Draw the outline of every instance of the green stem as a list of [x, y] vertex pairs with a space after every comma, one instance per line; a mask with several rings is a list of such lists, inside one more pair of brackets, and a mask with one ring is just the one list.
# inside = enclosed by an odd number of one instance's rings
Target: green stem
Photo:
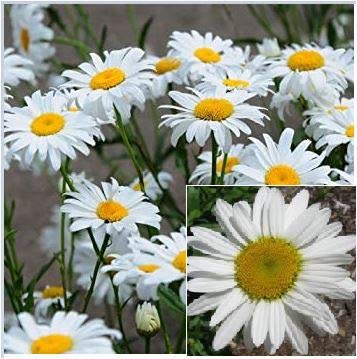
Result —
[[145, 354], [149, 354], [150, 352], [150, 348], [151, 338], [149, 337], [145, 337]]
[[182, 315], [180, 330], [177, 342], [175, 348], [175, 353], [177, 354], [181, 353], [182, 347], [182, 345], [186, 337], [186, 315]]
[[68, 264], [68, 281], [70, 290], [72, 289], [73, 279], [73, 263], [75, 248], [74, 242], [75, 240], [75, 236], [73, 232], [71, 233], [70, 246], [70, 254]]
[[110, 236], [110, 235], [106, 233], [98, 256], [97, 259], [93, 273], [89, 290], [87, 292], [82, 310], [82, 314], [86, 312], [91, 298], [93, 293], [100, 266], [104, 260], [104, 255], [105, 251], [109, 244]]
[[215, 140], [213, 132], [212, 131], [211, 137], [212, 155], [212, 163], [211, 180], [211, 184], [214, 185], [216, 184], [216, 165], [217, 159], [216, 161], [217, 155], [217, 144]]
[[160, 302], [158, 301], [155, 302], [156, 306], [159, 316], [163, 333], [164, 340], [167, 354], [172, 354], [173, 352], [172, 346], [170, 340], [170, 339], [166, 325], [166, 324], [163, 317]]
[[228, 157], [228, 155], [226, 152], [224, 155], [222, 166], [221, 174], [219, 179], [218, 184], [221, 184], [221, 186], [224, 182], [225, 171]]
[[273, 30], [269, 22], [269, 21], [266, 20], [264, 16], [263, 17], [264, 12], [259, 12], [255, 9], [254, 5], [247, 5], [249, 10], [254, 17], [261, 26], [261, 27], [265, 29], [268, 34], [272, 37], [279, 39], [279, 37]]
[[139, 180], [141, 191], [145, 193], [145, 187], [143, 175], [142, 173], [135, 154], [132, 148], [126, 133], [124, 125], [120, 114], [114, 104], [114, 109], [116, 117], [116, 127], [118, 130], [123, 140], [124, 144], [136, 170]]
[[141, 146], [146, 154], [147, 158], [151, 161], [150, 153], [143, 136], [141, 132], [140, 127], [137, 123], [135, 113], [135, 108], [132, 112], [131, 117], [131, 122], [133, 125], [135, 132], [135, 133], [139, 140]]

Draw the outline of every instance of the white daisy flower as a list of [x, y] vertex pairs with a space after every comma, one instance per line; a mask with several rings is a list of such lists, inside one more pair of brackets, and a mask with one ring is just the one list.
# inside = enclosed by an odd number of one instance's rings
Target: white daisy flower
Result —
[[3, 79], [3, 83], [12, 86], [17, 86], [20, 82], [22, 80], [33, 83], [35, 79], [33, 71], [29, 67], [34, 63], [26, 58], [25, 58], [20, 55], [14, 53], [14, 48], [7, 48], [4, 52], [4, 69], [3, 73], [4, 75]]
[[[231, 185], [235, 184], [238, 179], [241, 175], [232, 169], [237, 165], [246, 163], [245, 158], [246, 160], [244, 145], [240, 144], [236, 145], [232, 145], [227, 155], [225, 170], [224, 181], [223, 183], [227, 185]], [[192, 173], [189, 182], [194, 182], [198, 184], [211, 184], [212, 164], [212, 151], [205, 151], [197, 158], [203, 162], [197, 166]], [[224, 155], [223, 153], [217, 157], [216, 164], [216, 170], [217, 178], [221, 177], [224, 160]]]
[[31, 67], [34, 73], [40, 76], [48, 70], [49, 65], [46, 61], [55, 54], [55, 49], [48, 41], [52, 40], [54, 35], [53, 30], [43, 24], [44, 16], [43, 9], [44, 5], [36, 4], [30, 4], [26, 5], [12, 5], [10, 13], [14, 44], [20, 53], [22, 55], [32, 61]]
[[261, 44], [257, 44], [257, 47], [260, 54], [268, 58], [273, 58], [278, 56], [281, 54], [281, 50], [277, 40], [276, 38], [264, 38]]
[[353, 83], [354, 81], [354, 50], [352, 49], [348, 49], [340, 56], [339, 61], [341, 65], [342, 70], [342, 75], [349, 81]]
[[[145, 190], [146, 195], [152, 200], [156, 200], [160, 196], [162, 195], [162, 191], [151, 172], [146, 171], [143, 178], [144, 182]], [[167, 189], [173, 180], [172, 175], [164, 171], [158, 172], [158, 180], [162, 187], [162, 188]], [[136, 191], [141, 191], [140, 183], [139, 178], [135, 178], [135, 180], [130, 183], [129, 187]]]
[[223, 40], [218, 36], [213, 36], [212, 33], [205, 33], [204, 36], [192, 29], [191, 33], [185, 32], [174, 31], [170, 37], [170, 41], [168, 42], [168, 46], [178, 58], [187, 63], [189, 67], [189, 73], [192, 80], [195, 80], [201, 77], [203, 73], [209, 72], [212, 73], [223, 73], [229, 68], [238, 68], [239, 65], [229, 51], [233, 43], [232, 40]]
[[238, 61], [242, 69], [247, 69], [255, 73], [259, 73], [264, 74], [268, 77], [272, 77], [268, 74], [268, 66], [273, 60], [268, 59], [264, 56], [259, 54], [252, 56], [251, 51], [251, 47], [248, 45], [243, 49], [237, 46], [233, 48], [232, 56]]
[[[97, 257], [95, 253], [88, 234], [83, 232], [81, 239], [77, 244], [74, 257], [74, 271], [77, 275], [76, 280], [77, 284], [82, 288], [86, 290], [90, 287], [92, 274], [97, 260]], [[103, 305], [104, 300], [105, 301], [113, 306], [115, 302], [115, 298], [112, 285], [110, 279], [110, 273], [99, 272], [96, 281], [93, 294], [94, 301], [96, 305]], [[116, 255], [122, 256], [130, 251], [128, 247], [128, 233], [124, 229], [121, 233], [114, 232], [111, 237], [111, 245], [107, 247], [104, 253], [105, 262], [110, 263], [114, 259]], [[133, 291], [132, 286], [125, 283], [120, 284], [118, 289], [119, 299], [122, 304], [125, 301], [129, 298]], [[105, 234], [104, 227], [93, 232], [98, 247], [101, 248]]]
[[283, 50], [280, 58], [273, 62], [270, 67], [269, 71], [272, 77], [283, 77], [279, 87], [280, 94], [290, 94], [297, 100], [301, 95], [307, 100], [311, 100], [317, 102], [321, 100], [322, 94], [329, 93], [333, 93], [335, 97], [347, 87], [347, 82], [342, 74], [341, 63], [339, 63], [339, 58], [344, 51], [343, 49], [335, 50], [329, 47], [321, 48], [315, 45], [311, 45], [307, 44], [302, 47], [298, 45], [294, 45]]
[[160, 107], [177, 110], [177, 113], [164, 115], [161, 117], [165, 120], [159, 126], [165, 125], [173, 129], [171, 140], [172, 145], [176, 146], [178, 140], [186, 131], [186, 140], [190, 143], [195, 139], [200, 147], [204, 146], [212, 131], [217, 144], [227, 153], [232, 145], [232, 137], [231, 132], [239, 138], [241, 131], [247, 134], [251, 133], [250, 127], [241, 119], [250, 120], [260, 125], [263, 125], [263, 119], [269, 119], [268, 116], [261, 112], [261, 108], [244, 102], [256, 95], [250, 94], [246, 91], [242, 90], [227, 93], [224, 89], [217, 88], [213, 93], [201, 92], [195, 89], [189, 89], [193, 94], [170, 91], [169, 95], [179, 106], [166, 105]]
[[326, 151], [327, 155], [336, 147], [342, 144], [350, 144], [354, 147], [354, 111], [353, 107], [343, 111], [335, 111], [332, 113], [330, 118], [325, 118], [325, 120], [318, 123], [318, 128], [314, 132], [314, 138], [318, 138], [316, 145], [316, 149], [326, 146]]
[[110, 182], [102, 182], [102, 188], [99, 187], [86, 180], [84, 183], [76, 186], [77, 192], [70, 192], [66, 193], [67, 197], [60, 211], [67, 213], [73, 220], [70, 230], [74, 232], [87, 228], [98, 229], [103, 226], [108, 234], [116, 232], [120, 232], [125, 229], [132, 233], [138, 230], [137, 224], [142, 224], [154, 227], [159, 229], [161, 218], [158, 214], [159, 208], [151, 203], [147, 202], [145, 196], [142, 192], [133, 190], [129, 187], [119, 186], [118, 182], [113, 177]]
[[136, 288], [139, 298], [144, 300], [157, 299], [156, 288], [162, 283], [169, 283], [183, 279], [180, 288], [180, 298], [185, 304], [186, 300], [185, 278], [186, 276], [186, 255], [187, 257], [185, 234], [186, 230], [183, 226], [179, 232], [172, 232], [170, 236], [160, 235], [152, 237], [150, 241], [144, 238], [137, 236], [132, 236], [129, 240], [129, 246], [134, 253], [126, 255], [126, 258], [119, 257], [110, 263], [112, 264], [102, 269], [105, 271], [117, 272], [112, 279], [116, 285], [126, 281], [130, 282], [134, 281], [136, 284]]
[[114, 354], [110, 337], [120, 340], [122, 336], [118, 330], [110, 329], [106, 327], [102, 319], [95, 319], [89, 320], [85, 323], [88, 317], [88, 314], [79, 314], [73, 311], [67, 313], [59, 310], [54, 316], [49, 324], [37, 324], [31, 314], [25, 312], [18, 315], [18, 319], [22, 327], [12, 327], [8, 332], [4, 334], [4, 349], [6, 353], [21, 354], [104, 354]]
[[227, 91], [244, 90], [251, 93], [261, 96], [266, 96], [269, 90], [269, 86], [273, 85], [274, 83], [271, 78], [265, 76], [267, 75], [259, 74], [255, 73], [248, 69], [235, 71], [228, 69], [226, 74], [208, 74], [203, 77], [200, 84], [196, 85], [196, 89], [203, 92], [209, 91], [213, 91], [217, 88], [221, 88]]
[[100, 138], [102, 135], [95, 121], [91, 117], [65, 110], [65, 97], [59, 93], [50, 92], [42, 96], [40, 91], [37, 91], [30, 97], [25, 97], [26, 106], [21, 108], [13, 107], [10, 113], [5, 113], [5, 143], [10, 143], [11, 149], [14, 153], [18, 153], [22, 158], [25, 165], [29, 167], [36, 156], [43, 162], [47, 161], [54, 170], [58, 170], [64, 157], [67, 156], [72, 159], [76, 158], [75, 149], [85, 155], [89, 155], [89, 150], [88, 145], [95, 146], [95, 137]]
[[[34, 305], [35, 306], [34, 313], [35, 317], [39, 320], [47, 317], [50, 313], [49, 311], [53, 305], [59, 306], [63, 309], [65, 305], [64, 302], [64, 290], [62, 286], [51, 286], [47, 285], [42, 291], [33, 291]], [[67, 291], [67, 298], [70, 297], [71, 293]], [[26, 293], [23, 298], [26, 299], [27, 295]]]
[[217, 220], [226, 236], [207, 228], [199, 227], [192, 227], [193, 236], [189, 238], [189, 244], [205, 255], [188, 257], [188, 272], [193, 279], [188, 282], [188, 290], [192, 292], [206, 293], [188, 305], [188, 315], [195, 315], [214, 310], [209, 326], [214, 327], [221, 323], [213, 341], [213, 349], [218, 350], [223, 348], [242, 330], [246, 348], [258, 347], [264, 343], [268, 352], [273, 355], [287, 337], [294, 349], [301, 354], [308, 354], [308, 340], [304, 333], [302, 324], [307, 325], [321, 333], [338, 334], [337, 321], [321, 296], [353, 300], [355, 287], [348, 271], [340, 266], [353, 262], [353, 257], [346, 253], [355, 247], [355, 235], [337, 236], [342, 228], [341, 222], [328, 223], [332, 212], [327, 208], [320, 209], [319, 202], [308, 207], [309, 191], [301, 190], [288, 205], [279, 190], [263, 187], [258, 192], [252, 207], [245, 201], [236, 202], [233, 206], [222, 200], [218, 199], [214, 210]]
[[354, 185], [354, 171], [350, 173], [337, 169], [333, 169], [332, 172], [337, 174], [338, 176], [339, 174], [340, 179], [334, 182], [335, 184], [342, 185]]
[[63, 87], [76, 89], [76, 95], [80, 103], [87, 101], [93, 102], [100, 99], [105, 111], [110, 111], [114, 104], [124, 120], [130, 119], [130, 110], [133, 105], [141, 107], [145, 100], [143, 89], [144, 86], [149, 87], [152, 67], [147, 60], [143, 59], [144, 51], [138, 48], [124, 48], [124, 49], [104, 52], [105, 57], [104, 61], [95, 53], [90, 54], [92, 61], [91, 63], [83, 63], [78, 67], [83, 71], [65, 70], [61, 75], [70, 79]]
[[263, 135], [266, 145], [257, 139], [251, 137], [250, 140], [255, 144], [251, 148], [253, 155], [248, 164], [239, 165], [234, 168], [239, 173], [245, 175], [247, 178], [241, 180], [241, 184], [289, 185], [312, 184], [332, 184], [328, 176], [331, 170], [329, 166], [320, 166], [325, 157], [325, 152], [320, 155], [307, 150], [312, 141], [306, 140], [302, 141], [294, 150], [291, 149], [294, 133], [293, 129], [287, 128], [282, 133], [278, 143], [275, 143], [269, 135], [265, 134]]
[[164, 96], [167, 92], [168, 84], [172, 84], [172, 83], [180, 85], [187, 82], [187, 64], [183, 62], [177, 57], [173, 56], [172, 52], [169, 52], [166, 57], [148, 56], [148, 62], [154, 66], [154, 76], [152, 79], [151, 86], [149, 91], [154, 99]]

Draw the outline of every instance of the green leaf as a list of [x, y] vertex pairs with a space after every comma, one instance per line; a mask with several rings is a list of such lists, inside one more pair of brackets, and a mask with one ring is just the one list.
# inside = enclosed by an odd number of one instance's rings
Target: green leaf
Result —
[[141, 30], [139, 35], [138, 44], [140, 48], [145, 49], [146, 38], [148, 34], [150, 28], [153, 22], [154, 18], [152, 15], [144, 24]]
[[66, 26], [62, 20], [59, 14], [58, 10], [51, 6], [50, 6], [46, 8], [47, 13], [50, 19], [50, 23], [49, 25], [55, 24], [64, 32], [66, 32]]
[[167, 306], [171, 309], [177, 312], [181, 313], [185, 313], [185, 306], [181, 301], [178, 295], [171, 289], [167, 286], [163, 284], [160, 284], [157, 291], [160, 300]]

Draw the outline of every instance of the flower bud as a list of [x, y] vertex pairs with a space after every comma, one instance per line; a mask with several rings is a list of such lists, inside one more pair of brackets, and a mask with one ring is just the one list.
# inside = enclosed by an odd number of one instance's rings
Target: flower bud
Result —
[[144, 337], [152, 337], [156, 335], [160, 329], [161, 324], [160, 323], [160, 319], [157, 310], [155, 306], [148, 302], [144, 302], [142, 305], [138, 305], [135, 316], [136, 326], [138, 334]]

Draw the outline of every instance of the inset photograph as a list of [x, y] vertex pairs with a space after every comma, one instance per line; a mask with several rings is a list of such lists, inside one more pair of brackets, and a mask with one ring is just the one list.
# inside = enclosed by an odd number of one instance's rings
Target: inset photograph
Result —
[[355, 355], [355, 187], [287, 187], [187, 186], [188, 215], [188, 258], [187, 262], [188, 284], [188, 355]]

